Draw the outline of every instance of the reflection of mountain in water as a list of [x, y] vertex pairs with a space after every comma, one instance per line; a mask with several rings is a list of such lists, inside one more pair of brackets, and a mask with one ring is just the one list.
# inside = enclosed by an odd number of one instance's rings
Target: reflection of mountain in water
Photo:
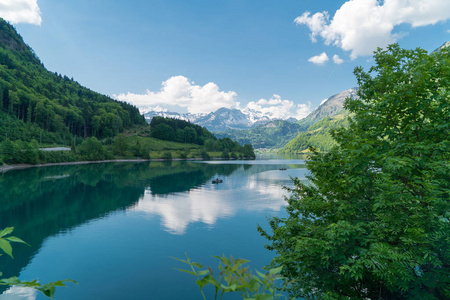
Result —
[[[211, 225], [219, 218], [225, 215], [234, 215], [237, 210], [256, 210], [263, 209], [278, 210], [283, 204], [281, 192], [267, 185], [274, 182], [258, 174], [276, 172], [281, 165], [211, 164], [173, 161], [172, 162], [113, 163], [45, 167], [22, 170], [13, 170], [0, 175], [0, 228], [15, 226], [14, 234], [28, 242], [31, 247], [19, 244], [14, 246], [14, 261], [6, 256], [0, 256], [0, 269], [5, 277], [17, 276], [22, 268], [28, 265], [34, 254], [38, 252], [45, 239], [116, 211], [132, 209], [162, 216], [163, 225], [173, 233], [182, 234], [188, 224], [199, 221]], [[217, 177], [225, 178], [224, 183], [214, 187], [209, 180]], [[246, 193], [237, 196], [233, 189], [238, 186]], [[175, 192], [181, 197], [168, 197]], [[249, 194], [259, 200], [250, 201]], [[204, 194], [205, 188], [214, 193]], [[233, 180], [239, 183], [233, 186]], [[265, 196], [267, 201], [261, 201]]]
[[[148, 190], [135, 206], [128, 209], [140, 212], [150, 217], [159, 216], [164, 229], [170, 233], [180, 235], [184, 234], [190, 224], [201, 222], [212, 226], [220, 219], [233, 216], [239, 211], [278, 211], [285, 204], [283, 196], [287, 193], [281, 187], [292, 183], [290, 176], [305, 178], [306, 169], [295, 168], [291, 165], [292, 170], [284, 171], [279, 170], [280, 165], [253, 165], [245, 164], [239, 166], [232, 176], [225, 178], [223, 184], [215, 185], [210, 182], [201, 188], [197, 189], [192, 189], [189, 193], [185, 193], [168, 197], [161, 193], [155, 193], [155, 190]], [[231, 165], [217, 164], [210, 164], [215, 168], [228, 167]], [[165, 184], [162, 180], [167, 178], [160, 177], [161, 183]]]
[[21, 269], [26, 266], [46, 238], [119, 210], [123, 210], [135, 204], [144, 194], [149, 187], [153, 194], [160, 194], [165, 195], [176, 192], [183, 192], [202, 185], [208, 181], [214, 174], [228, 175], [240, 167], [239, 165], [218, 167], [182, 162], [149, 162], [145, 163], [113, 163], [47, 167], [22, 170], [14, 170], [0, 175], [0, 228], [11, 226], [15, 227], [14, 235], [20, 237], [32, 246], [14, 245], [14, 261], [4, 255], [0, 257], [0, 269], [5, 277], [17, 276]]

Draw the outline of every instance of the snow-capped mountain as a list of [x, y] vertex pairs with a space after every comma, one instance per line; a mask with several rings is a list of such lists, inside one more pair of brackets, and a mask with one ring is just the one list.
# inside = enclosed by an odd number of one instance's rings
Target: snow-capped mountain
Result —
[[241, 110], [233, 108], [221, 108], [213, 112], [206, 114], [196, 114], [171, 112], [162, 109], [156, 110], [149, 110], [146, 112], [142, 110], [147, 121], [150, 122], [154, 116], [158, 116], [174, 118], [186, 120], [204, 127], [211, 131], [223, 131], [227, 129], [247, 129], [256, 124], [263, 124], [272, 120], [260, 112], [254, 111], [249, 109]]
[[195, 123], [195, 119], [196, 120], [206, 115], [207, 114], [197, 114], [185, 113], [171, 112], [166, 109], [159, 106], [155, 107], [143, 107], [139, 108], [140, 111], [144, 116], [147, 121], [149, 123], [154, 116], [158, 116], [170, 118], [180, 119], [188, 121]]
[[[206, 114], [196, 114], [171, 112], [158, 106], [155, 108], [141, 108], [141, 111], [149, 123], [154, 116], [167, 117], [181, 119], [191, 122], [204, 127], [213, 132], [222, 131], [229, 129], [248, 129], [263, 125], [271, 121], [278, 120], [275, 118], [271, 118], [262, 112], [250, 109], [247, 107], [242, 109], [230, 108], [221, 108], [213, 112]], [[310, 125], [322, 119], [326, 116], [334, 116], [344, 109], [343, 104], [346, 97], [355, 98], [357, 89], [353, 88], [332, 96], [327, 99], [315, 110], [300, 122]], [[297, 119], [291, 117], [284, 121], [293, 122], [297, 122]]]

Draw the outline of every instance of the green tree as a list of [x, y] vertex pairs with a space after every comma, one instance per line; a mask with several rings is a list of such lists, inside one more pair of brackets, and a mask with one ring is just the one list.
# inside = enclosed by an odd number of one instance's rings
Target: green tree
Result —
[[129, 146], [127, 141], [127, 137], [123, 134], [118, 134], [114, 140], [114, 142], [112, 148], [113, 152], [115, 155], [124, 156], [126, 155], [129, 149]]
[[108, 158], [108, 154], [104, 148], [101, 142], [96, 139], [98, 138], [92, 137], [85, 139], [78, 148], [78, 150], [83, 159], [90, 160], [88, 161], [99, 160], [103, 160], [107, 158]]
[[171, 141], [174, 140], [176, 135], [174, 129], [168, 125], [163, 123], [162, 123], [152, 127], [151, 132], [151, 136], [156, 138], [158, 139], [167, 140]]
[[243, 149], [242, 153], [244, 157], [249, 158], [255, 158], [256, 156], [254, 152], [253, 148], [251, 144], [245, 144], [243, 148]]
[[201, 155], [202, 159], [206, 160], [210, 160], [210, 158], [211, 158], [209, 154], [205, 148], [202, 148], [200, 155]]
[[17, 148], [15, 144], [11, 141], [8, 139], [1, 144], [0, 152], [3, 158], [3, 161], [6, 163], [14, 163], [16, 162], [17, 152]]
[[344, 107], [354, 114], [347, 127], [331, 132], [337, 144], [327, 153], [313, 152], [307, 164], [310, 171], [310, 185], [295, 179], [286, 210], [289, 215], [285, 218], [274, 218], [270, 221], [271, 235], [260, 228], [260, 232], [271, 242], [268, 248], [278, 252], [272, 264], [285, 266], [281, 275], [296, 279], [290, 291], [293, 296], [318, 299], [450, 299], [450, 118], [450, 55], [448, 49], [429, 55], [423, 49], [404, 50], [393, 44], [385, 50], [377, 50], [374, 56], [376, 64], [367, 72], [358, 66], [355, 71], [359, 86], [359, 99], [347, 99]]
[[184, 131], [185, 142], [186, 141], [188, 143], [197, 143], [197, 133], [194, 128], [190, 127], [187, 127]]
[[211, 151], [215, 150], [214, 147], [214, 142], [216, 142], [212, 139], [207, 139], [206, 141], [205, 139], [204, 146], [207, 151]]

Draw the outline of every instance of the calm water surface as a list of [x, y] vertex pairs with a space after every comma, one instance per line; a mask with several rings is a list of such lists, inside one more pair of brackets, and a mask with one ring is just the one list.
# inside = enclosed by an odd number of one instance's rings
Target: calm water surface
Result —
[[[5, 277], [18, 276], [23, 280], [39, 279], [42, 283], [67, 278], [75, 279], [79, 284], [57, 289], [56, 299], [76, 300], [83, 299], [110, 300], [119, 299], [200, 299], [199, 291], [190, 275], [174, 270], [185, 266], [169, 257], [183, 258], [186, 251], [193, 260], [216, 268], [217, 262], [211, 255], [231, 255], [251, 260], [251, 267], [260, 269], [271, 261], [273, 254], [263, 247], [266, 241], [256, 231], [257, 223], [267, 228], [267, 217], [283, 215], [284, 197], [286, 193], [282, 186], [292, 186], [290, 176], [304, 178], [307, 173], [302, 160], [274, 160], [210, 162], [161, 162], [96, 164], [69, 166], [59, 166], [10, 171], [0, 175], [0, 229], [11, 225], [16, 228], [14, 234], [28, 242], [32, 247], [16, 244], [14, 248], [14, 260], [4, 256], [0, 257], [0, 269]], [[0, 300], [21, 300], [48, 299], [31, 290], [14, 288], [0, 291]], [[211, 184], [214, 178], [224, 179], [222, 184]]]

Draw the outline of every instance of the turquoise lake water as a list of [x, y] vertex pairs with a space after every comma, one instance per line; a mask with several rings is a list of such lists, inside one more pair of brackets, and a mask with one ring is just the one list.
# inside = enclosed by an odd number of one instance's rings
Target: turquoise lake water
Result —
[[[267, 217], [284, 215], [284, 186], [293, 186], [290, 177], [304, 178], [307, 173], [302, 160], [272, 160], [247, 161], [110, 163], [45, 167], [10, 171], [0, 175], [0, 228], [15, 226], [14, 235], [20, 237], [32, 246], [14, 244], [14, 260], [4, 255], [0, 257], [0, 269], [5, 277], [18, 276], [23, 280], [39, 279], [41, 283], [68, 278], [75, 280], [80, 284], [57, 289], [55, 299], [75, 300], [86, 299], [106, 300], [123, 299], [202, 299], [193, 277], [176, 270], [185, 266], [171, 257], [183, 258], [186, 251], [192, 260], [217, 268], [218, 262], [211, 255], [228, 255], [249, 259], [251, 267], [259, 269], [269, 263], [274, 254], [264, 248], [265, 241], [256, 230], [257, 224], [268, 229]], [[34, 291], [17, 288], [8, 289], [2, 288], [0, 300], [24, 300], [47, 299]], [[217, 177], [224, 182], [214, 185], [211, 181]]]

